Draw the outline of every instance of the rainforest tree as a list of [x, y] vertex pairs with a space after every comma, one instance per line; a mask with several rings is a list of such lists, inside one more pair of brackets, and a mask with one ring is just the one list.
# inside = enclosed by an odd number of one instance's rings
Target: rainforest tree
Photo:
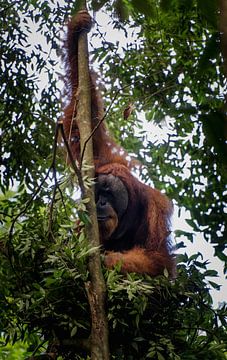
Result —
[[[115, 139], [144, 165], [141, 177], [144, 182], [152, 181], [157, 188], [163, 189], [179, 208], [188, 209], [191, 232], [176, 228], [175, 235], [178, 251], [178, 278], [171, 283], [164, 275], [154, 279], [136, 274], [121, 275], [119, 269], [111, 270], [103, 269], [107, 290], [107, 307], [110, 353], [112, 359], [225, 359], [226, 345], [225, 303], [213, 306], [210, 288], [220, 288], [211, 278], [217, 275], [216, 271], [207, 269], [207, 259], [203, 259], [200, 244], [198, 254], [188, 255], [181, 240], [192, 241], [195, 233], [202, 233], [206, 241], [213, 246], [215, 256], [221, 260], [225, 270], [227, 180], [226, 63], [227, 34], [226, 27], [227, 11], [224, 0], [216, 1], [188, 0], [104, 1], [93, 0], [87, 3], [95, 18], [102, 12], [109, 18], [108, 33], [99, 20], [95, 21], [89, 40], [91, 58], [98, 70], [107, 111], [106, 120]], [[83, 231], [75, 232], [75, 218], [89, 225], [86, 207], [88, 199], [78, 200], [77, 179], [72, 169], [67, 168], [62, 144], [57, 145], [56, 126], [67, 97], [62, 85], [63, 68], [60, 61], [65, 20], [80, 8], [82, 2], [52, 1], [1, 1], [1, 70], [0, 74], [1, 86], [0, 118], [1, 124], [1, 196], [0, 213], [1, 219], [0, 260], [1, 358], [89, 359], [91, 321], [86, 289], [89, 274], [87, 263], [89, 256], [94, 250]], [[166, 131], [161, 139], [145, 130], [148, 123]], [[123, 41], [113, 41], [109, 33], [119, 30]], [[122, 113], [129, 105], [134, 109], [126, 120]], [[91, 179], [83, 178], [87, 187]]]

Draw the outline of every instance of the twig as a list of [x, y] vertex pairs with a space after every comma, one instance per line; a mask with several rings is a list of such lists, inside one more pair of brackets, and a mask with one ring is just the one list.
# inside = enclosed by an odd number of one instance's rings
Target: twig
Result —
[[[111, 103], [108, 107], [104, 115], [95, 126], [90, 134], [86, 140], [85, 140], [81, 154], [81, 158], [80, 169], [82, 168], [82, 164], [87, 144], [102, 123], [104, 121], [108, 114], [111, 109], [112, 106], [119, 94], [127, 88], [131, 86], [131, 84], [128, 84], [123, 87], [120, 88], [115, 94]], [[151, 98], [151, 97], [155, 96], [160, 93], [170, 89], [171, 88], [176, 86], [176, 84], [175, 84], [164, 88], [165, 89], [160, 89], [149, 95], [147, 98]], [[136, 80], [135, 84], [137, 82]], [[140, 81], [139, 79], [138, 81]]]
[[0, 15], [1, 15], [6, 11], [12, 7], [16, 4], [17, 4], [18, 1], [15, 1], [13, 2], [9, 5], [4, 8], [0, 11]]
[[34, 199], [40, 191], [43, 185], [48, 177], [51, 170], [51, 167], [50, 167], [47, 172], [46, 176], [44, 178], [41, 182], [37, 189], [34, 193], [30, 199], [27, 203], [23, 210], [18, 214], [15, 217], [12, 222], [9, 233], [9, 238], [8, 243], [12, 245], [12, 240], [13, 232], [15, 224], [19, 217], [23, 215], [27, 210]]
[[58, 125], [60, 128], [61, 133], [64, 143], [65, 147], [66, 145], [67, 152], [69, 156], [70, 164], [72, 167], [78, 179], [79, 186], [81, 190], [83, 196], [84, 192], [84, 186], [82, 177], [80, 169], [77, 166], [73, 157], [72, 153], [65, 135], [62, 122], [59, 122]]
[[54, 203], [56, 195], [57, 188], [59, 188], [58, 185], [56, 174], [56, 166], [55, 168], [56, 160], [57, 144], [58, 134], [58, 123], [55, 129], [54, 146], [53, 151], [53, 155], [51, 167], [53, 168], [54, 186], [53, 194], [52, 197], [50, 205], [50, 211], [48, 229], [48, 233], [50, 234], [52, 229], [53, 219], [53, 213]]
[[[72, 116], [70, 124], [70, 129], [68, 139], [72, 139], [71, 138], [73, 123], [75, 119], [75, 111], [77, 107], [78, 101], [78, 93], [77, 91], [74, 97], [75, 97], [75, 100], [73, 108]], [[68, 153], [67, 151], [66, 164], [68, 161]], [[67, 142], [68, 144], [68, 141]]]
[[35, 359], [35, 355], [38, 350], [46, 343], [46, 339], [44, 340], [39, 344], [37, 345], [32, 354], [30, 358], [27, 359], [30, 360]]
[[121, 91], [130, 86], [131, 85], [127, 85], [117, 91], [115, 94], [113, 99], [111, 103], [108, 107], [104, 115], [95, 126], [90, 134], [86, 140], [85, 140], [83, 148], [81, 154], [81, 162], [80, 169], [82, 166], [82, 164], [87, 144], [92, 137], [95, 133], [99, 127], [105, 119], [111, 109], [112, 106], [114, 102], [118, 96]]
[[13, 215], [8, 214], [4, 212], [1, 212], [0, 210], [0, 215], [4, 216], [5, 217], [13, 218]]
[[42, 181], [38, 188], [27, 203], [24, 209], [17, 215], [15, 217], [12, 221], [12, 223], [9, 232], [9, 238], [7, 242], [7, 254], [10, 264], [11, 267], [15, 274], [18, 279], [19, 281], [20, 279], [14, 267], [12, 259], [12, 255], [14, 251], [13, 243], [12, 240], [13, 236], [13, 232], [15, 224], [19, 217], [25, 213], [34, 199], [40, 191], [42, 187], [49, 175], [51, 168], [51, 166], [48, 170], [46, 175]]
[[[30, 205], [41, 190], [45, 182], [49, 176], [51, 170], [53, 170], [55, 183], [54, 191], [51, 202], [50, 209], [50, 215], [49, 220], [48, 231], [51, 232], [53, 207], [57, 188], [58, 188], [63, 199], [61, 191], [58, 185], [56, 174], [56, 169], [55, 165], [56, 161], [57, 143], [59, 128], [60, 128], [63, 139], [69, 155], [70, 161], [72, 162], [72, 166], [78, 178], [79, 186], [80, 184], [81, 191], [83, 191], [84, 187], [82, 179], [81, 174], [74, 161], [72, 154], [65, 136], [62, 123], [58, 122], [56, 126], [54, 139], [53, 152], [53, 156], [51, 164], [45, 176], [36, 190], [28, 201], [23, 210], [18, 213], [13, 219], [10, 228], [9, 232], [8, 247], [7, 245], [8, 251], [9, 259], [11, 259], [11, 255], [13, 250], [12, 238], [15, 224], [20, 217], [25, 214]], [[10, 260], [12, 269], [15, 268]]]
[[53, 170], [54, 186], [53, 193], [50, 205], [50, 212], [49, 216], [48, 233], [52, 235], [53, 213], [54, 203], [56, 196], [57, 190], [58, 190], [60, 194], [61, 200], [66, 211], [65, 203], [64, 202], [64, 198], [60, 187], [58, 183], [56, 169], [56, 158], [57, 150], [58, 138], [59, 128], [59, 124], [58, 122], [55, 128], [55, 133], [53, 151], [53, 156], [52, 160], [51, 167]]

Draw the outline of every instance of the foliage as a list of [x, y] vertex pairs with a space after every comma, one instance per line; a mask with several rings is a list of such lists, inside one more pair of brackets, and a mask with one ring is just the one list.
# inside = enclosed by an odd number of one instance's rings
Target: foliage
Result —
[[[42, 159], [48, 159], [51, 153], [51, 134], [53, 138], [54, 122], [59, 114], [59, 94], [56, 75], [54, 69], [58, 61], [56, 54], [60, 27], [55, 27], [55, 23], [62, 23], [66, 15], [67, 7], [53, 6], [52, 2], [42, 1], [30, 1], [14, 2], [2, 1], [1, 12], [2, 21], [1, 28], [1, 50], [2, 70], [0, 75], [1, 87], [0, 123], [3, 136], [2, 149], [2, 178], [1, 187], [3, 191], [16, 182], [23, 183], [33, 191], [41, 176], [48, 167], [48, 160], [45, 165]], [[33, 32], [38, 32], [43, 45], [38, 44]]]
[[14, 346], [7, 344], [8, 345], [2, 348], [0, 346], [0, 356], [1, 360], [9, 360], [7, 359], [14, 360], [19, 360], [26, 357], [28, 354], [26, 350], [27, 344], [17, 342]]
[[[89, 308], [84, 284], [88, 281], [86, 265], [87, 256], [91, 251], [83, 236], [83, 231], [77, 239], [72, 229], [72, 223], [66, 216], [63, 220], [61, 205], [56, 210], [56, 217], [51, 235], [47, 236], [47, 216], [46, 207], [34, 205], [15, 232], [13, 239], [13, 262], [9, 263], [8, 258], [2, 254], [1, 263], [0, 282], [1, 330], [6, 342], [24, 340], [31, 344], [27, 350], [31, 352], [35, 350], [37, 354], [47, 347], [46, 341], [54, 342], [58, 338], [63, 344], [71, 338], [71, 345], [60, 349], [66, 359], [72, 359], [73, 347], [78, 339], [88, 337], [90, 328]], [[201, 262], [198, 255], [188, 258], [186, 254], [179, 257], [178, 278], [171, 282], [166, 277], [151, 278], [134, 274], [122, 275], [117, 270], [105, 272], [108, 291], [108, 313], [112, 359], [144, 359], [149, 358], [168, 359], [225, 359], [224, 354], [226, 350], [226, 309], [224, 303], [216, 311], [212, 305], [212, 300], [208, 288], [217, 286], [214, 282], [209, 280], [211, 276], [216, 276], [216, 272], [206, 269], [207, 262]], [[85, 350], [77, 350], [75, 358], [84, 357]], [[31, 215], [32, 228], [28, 228], [28, 219]], [[58, 213], [61, 219], [61, 225], [57, 225]], [[70, 205], [65, 201], [64, 207], [68, 210]]]
[[[11, 222], [5, 223], [1, 233], [3, 253], [1, 255], [0, 287], [1, 321], [1, 332], [6, 335], [6, 343], [11, 340], [15, 343], [18, 339], [31, 341], [33, 350], [40, 344], [40, 339], [53, 339], [54, 334], [61, 328], [61, 337], [65, 332], [74, 336], [78, 328], [83, 333], [87, 334], [90, 325], [88, 316], [89, 309], [85, 299], [84, 283], [87, 278], [87, 272], [86, 261], [87, 257], [92, 251], [86, 242], [82, 230], [76, 236], [74, 231], [75, 221], [70, 218], [68, 211], [75, 213], [75, 201], [71, 199], [72, 193], [64, 200], [57, 193], [53, 213], [50, 213], [50, 208], [40, 199], [34, 200], [27, 214], [21, 217], [19, 225], [15, 227], [13, 236], [3, 248], [4, 240], [10, 232]], [[9, 201], [13, 203], [16, 198], [11, 196], [7, 202], [1, 202], [7, 206], [1, 209], [6, 213]], [[76, 207], [79, 213], [85, 210], [82, 202]], [[50, 220], [54, 225], [50, 227]], [[46, 196], [50, 195], [46, 191]], [[62, 188], [66, 185], [63, 183]]]
[[[84, 204], [75, 200], [75, 182], [72, 174], [66, 172], [59, 156], [53, 159], [53, 142], [55, 123], [60, 114], [61, 98], [57, 76], [59, 59], [59, 39], [64, 22], [71, 10], [78, 7], [79, 1], [74, 5], [48, 0], [10, 2], [3, 0], [1, 10], [1, 92], [0, 115], [2, 142], [2, 159], [0, 251], [0, 325], [1, 339], [0, 356], [15, 359], [48, 351], [51, 345], [62, 341], [61, 351], [64, 359], [86, 359], [85, 351], [78, 341], [90, 335], [90, 317], [85, 285], [89, 278], [87, 270], [87, 257], [92, 251], [81, 229], [75, 234], [75, 218], [87, 223]], [[191, 216], [188, 220], [194, 231], [200, 231], [215, 248], [215, 255], [225, 262], [226, 226], [226, 131], [225, 102], [226, 80], [223, 73], [219, 42], [216, 1], [183, 1], [179, 0], [113, 1], [93, 0], [88, 4], [95, 10], [104, 9], [110, 16], [113, 28], [123, 30], [126, 36], [132, 30], [137, 33], [136, 40], [129, 40], [122, 50], [117, 42], [107, 41], [97, 23], [92, 39], [100, 37], [101, 47], [92, 50], [93, 58], [99, 61], [105, 80], [104, 96], [108, 105], [112, 105], [107, 117], [109, 127], [122, 145], [146, 164], [147, 172], [142, 174], [145, 180], [152, 179], [157, 187], [164, 190], [176, 203], [190, 211]], [[117, 271], [104, 271], [108, 288], [108, 313], [110, 328], [112, 359], [226, 359], [226, 309], [223, 303], [215, 310], [209, 291], [211, 287], [219, 288], [211, 278], [217, 272], [207, 269], [207, 262], [201, 261], [199, 253], [189, 257], [183, 253], [178, 260], [178, 278], [171, 282], [164, 277], [153, 279], [132, 274], [124, 276]], [[167, 137], [162, 140], [151, 138], [144, 130], [140, 117], [142, 111], [148, 123], [157, 123], [160, 128], [167, 126]], [[136, 108], [133, 117], [124, 121], [121, 113], [130, 101]], [[180, 229], [175, 235], [186, 235], [190, 241], [193, 235]], [[118, 99], [113, 104], [115, 93]]]
[[[119, 92], [110, 123], [110, 128], [114, 131], [124, 108], [132, 101], [137, 111], [143, 111], [148, 122], [155, 122], [161, 127], [167, 127], [167, 136], [161, 141], [144, 132], [141, 121], [133, 118], [134, 127], [130, 121], [123, 122], [114, 133], [120, 138], [124, 133], [122, 144], [144, 162], [148, 170], [146, 180], [150, 177], [158, 188], [163, 188], [176, 202], [190, 211], [192, 219], [191, 224], [194, 231], [202, 231], [206, 240], [213, 244], [216, 256], [226, 263], [225, 249], [227, 236], [226, 221], [227, 146], [225, 105], [226, 81], [223, 72], [220, 48], [220, 37], [217, 25], [217, 3], [213, 0], [205, 2], [197, 0], [190, 1], [172, 0], [163, 0], [159, 5], [157, 1], [145, 1], [143, 11], [139, 7], [139, 1], [133, 1], [134, 8], [131, 1], [122, 1], [128, 8], [131, 17], [129, 22], [125, 21], [124, 25], [115, 18], [114, 26], [120, 30], [123, 26], [125, 32], [137, 27], [138, 34], [134, 41], [127, 43], [127, 47], [120, 49], [119, 44], [102, 40], [100, 48], [94, 50], [95, 57], [101, 62], [105, 75], [105, 83], [110, 90], [106, 94], [111, 104], [114, 92]], [[141, 134], [136, 138], [132, 136], [136, 127]], [[147, 5], [152, 6], [153, 11], [148, 11]]]
[[[211, 307], [212, 301], [206, 283], [206, 272], [200, 273], [196, 265], [196, 258], [190, 258], [186, 263], [179, 266], [179, 278], [171, 284], [168, 279], [162, 277], [154, 279], [144, 278], [128, 274], [127, 279], [117, 274], [110, 273], [108, 279], [109, 301], [111, 334], [113, 352], [116, 359], [138, 359], [144, 359], [148, 358], [159, 359], [198, 359], [211, 358], [224, 359], [225, 340], [226, 336], [224, 327], [217, 325], [218, 318], [224, 326], [224, 318], [225, 310], [224, 306], [216, 312]], [[216, 342], [216, 333], [221, 341]], [[210, 338], [214, 340], [208, 345]]]

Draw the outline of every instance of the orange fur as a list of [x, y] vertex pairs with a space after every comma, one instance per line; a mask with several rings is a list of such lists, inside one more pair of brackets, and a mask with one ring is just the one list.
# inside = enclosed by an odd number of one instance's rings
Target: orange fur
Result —
[[174, 276], [172, 260], [168, 258], [168, 254], [162, 254], [158, 252], [150, 252], [142, 248], [136, 247], [126, 252], [107, 252], [105, 258], [105, 264], [108, 268], [112, 268], [119, 263], [121, 266], [121, 271], [125, 273], [126, 272], [133, 272], [145, 274], [145, 273], [152, 274], [153, 277], [162, 273], [165, 267], [168, 271], [170, 276], [172, 277]]
[[[107, 253], [105, 262], [108, 267], [113, 267], [119, 260], [123, 260], [121, 268], [123, 272], [129, 272], [148, 273], [154, 276], [162, 273], [166, 267], [171, 277], [175, 274], [175, 262], [173, 257], [170, 252], [169, 238], [170, 236], [170, 217], [172, 213], [172, 205], [168, 198], [159, 191], [148, 186], [142, 183], [132, 175], [126, 166], [114, 163], [102, 166], [98, 169], [98, 173], [103, 174], [111, 174], [120, 178], [128, 190], [130, 202], [126, 221], [132, 221], [130, 237], [125, 236], [122, 240], [124, 245], [119, 245], [114, 238], [111, 245], [108, 243], [104, 245], [107, 250], [114, 250]], [[119, 253], [119, 248], [124, 250]], [[132, 243], [132, 248], [129, 247]]]
[[[65, 44], [66, 50], [65, 60], [67, 72], [67, 87], [70, 100], [64, 111], [63, 120], [64, 131], [70, 147], [73, 157], [80, 163], [80, 152], [79, 131], [77, 123], [77, 104], [79, 100], [78, 79], [78, 40], [79, 36], [82, 31], [89, 31], [92, 24], [90, 15], [85, 11], [81, 11], [68, 22], [68, 31]], [[94, 73], [90, 71], [91, 103], [92, 130], [99, 124], [99, 125], [93, 137], [93, 144], [94, 158], [96, 167], [100, 165], [115, 161], [123, 163], [127, 165], [129, 163], [126, 159], [127, 154], [120, 146], [116, 144], [107, 131], [105, 124], [102, 120], [104, 116], [104, 108], [102, 99], [100, 93], [97, 89], [96, 81], [96, 77]]]
[[[134, 271], [140, 273], [147, 273], [154, 276], [162, 273], [166, 267], [172, 277], [176, 268], [169, 247], [169, 221], [172, 211], [172, 205], [166, 196], [142, 183], [131, 174], [130, 169], [130, 164], [127, 158], [127, 154], [123, 149], [118, 146], [110, 136], [102, 120], [104, 115], [103, 104], [99, 91], [97, 89], [94, 75], [91, 73], [90, 79], [91, 93], [91, 97], [92, 129], [99, 125], [93, 136], [93, 146], [96, 170], [96, 174], [111, 174], [120, 178], [127, 190], [129, 197], [129, 205], [124, 216], [123, 224], [119, 224], [116, 218], [111, 219], [105, 225], [99, 224], [104, 227], [103, 234], [107, 231], [110, 235], [106, 241], [104, 235], [103, 246], [106, 251], [105, 262], [107, 267], [113, 267], [116, 263], [121, 262], [121, 268], [123, 272]], [[64, 130], [74, 159], [80, 162], [80, 145], [79, 132], [77, 124], [77, 103], [79, 100], [78, 77], [78, 39], [82, 31], [88, 31], [91, 27], [91, 18], [87, 12], [83, 11], [78, 13], [68, 24], [68, 33], [66, 41], [66, 61], [69, 85], [68, 85], [70, 101], [64, 112], [63, 121]], [[127, 229], [122, 236], [115, 237], [115, 230], [120, 226], [125, 224]]]

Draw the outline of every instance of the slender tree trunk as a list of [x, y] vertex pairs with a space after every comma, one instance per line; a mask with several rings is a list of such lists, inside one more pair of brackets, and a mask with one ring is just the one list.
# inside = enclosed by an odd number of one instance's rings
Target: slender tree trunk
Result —
[[221, 36], [221, 50], [223, 58], [223, 62], [224, 72], [227, 79], [227, 1], [225, 0], [219, 0], [219, 6], [220, 10], [219, 19], [219, 28]]
[[[101, 267], [100, 252], [98, 248], [100, 244], [99, 241], [99, 235], [95, 201], [94, 194], [94, 187], [87, 189], [85, 188], [83, 197], [91, 199], [87, 205], [87, 210], [91, 221], [86, 228], [86, 235], [90, 241], [92, 247], [96, 247], [97, 249], [89, 259], [89, 263], [90, 281], [86, 285], [87, 292], [90, 306], [92, 323], [91, 338], [91, 360], [109, 360], [108, 333], [108, 325], [105, 310], [106, 289]], [[78, 47], [78, 62], [79, 84], [79, 98], [77, 119], [80, 133], [81, 149], [83, 149], [85, 141], [91, 133], [91, 100], [90, 79], [88, 57], [87, 32], [82, 32], [79, 38]], [[86, 170], [82, 170], [82, 175], [91, 178], [95, 178], [92, 139], [86, 145], [83, 162], [87, 163]]]
[[[223, 59], [223, 68], [225, 77], [227, 80], [227, 0], [219, 0], [219, 27], [221, 43], [221, 51]], [[225, 98], [222, 109], [222, 112], [226, 122], [227, 120], [227, 92], [225, 88], [224, 98]], [[225, 140], [227, 140], [227, 126], [225, 123], [224, 132]], [[225, 150], [226, 148], [226, 143], [225, 145]], [[226, 160], [225, 163], [226, 165]]]

